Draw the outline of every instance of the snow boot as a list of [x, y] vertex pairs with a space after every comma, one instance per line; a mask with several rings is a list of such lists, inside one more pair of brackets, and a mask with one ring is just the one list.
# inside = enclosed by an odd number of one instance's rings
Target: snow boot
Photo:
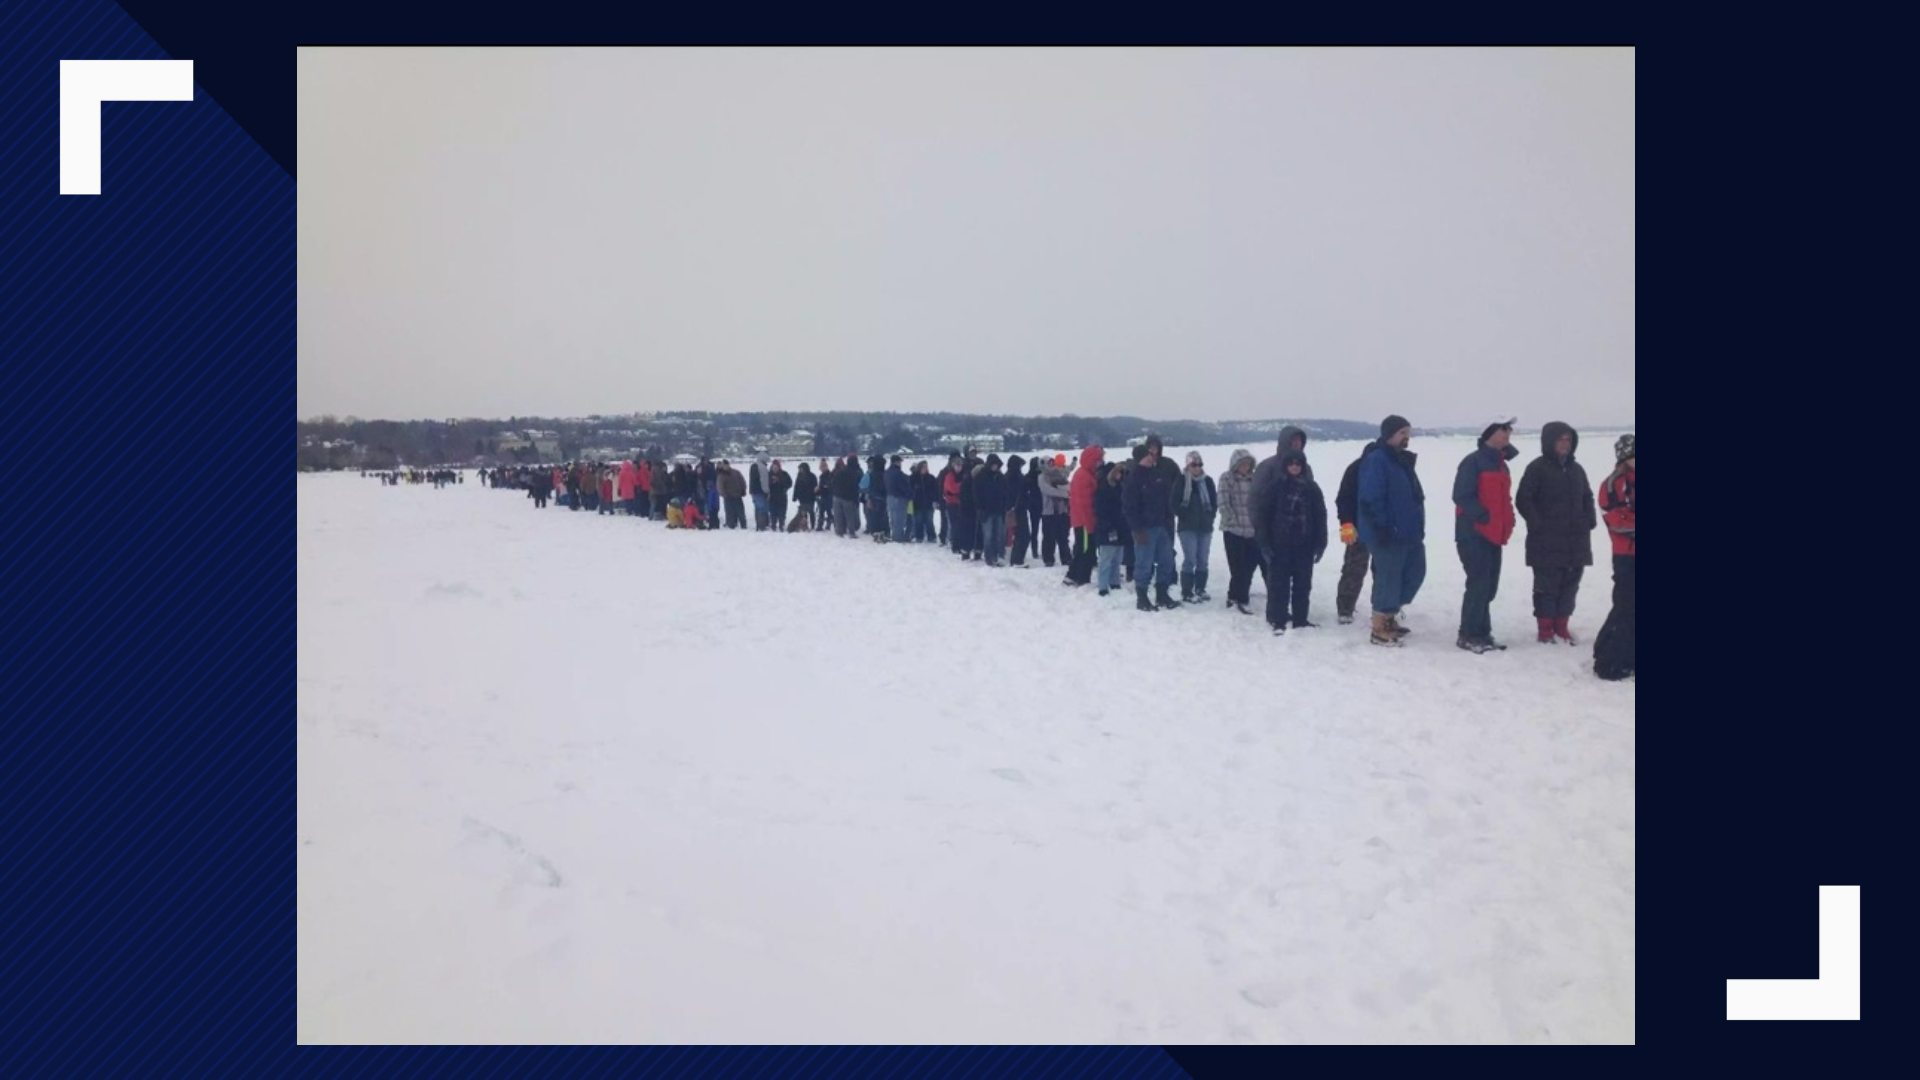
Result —
[[1144, 612], [1152, 612], [1157, 610], [1148, 595], [1148, 586], [1144, 584], [1136, 585], [1137, 609]]
[[1105, 588], [1101, 588], [1097, 594], [1101, 597], [1105, 597], [1109, 595], [1109, 590]]
[[1210, 602], [1210, 597], [1207, 592], [1206, 587], [1208, 572], [1200, 569], [1194, 573], [1194, 592], [1196, 600], [1203, 603]]
[[1350, 625], [1354, 620], [1353, 614], [1350, 612], [1345, 613], [1339, 613], [1337, 616], [1337, 622], [1341, 625]]
[[1284, 636], [1287, 628], [1285, 623], [1278, 623], [1274, 624], [1270, 624], [1270, 629], [1273, 636], [1278, 637]]
[[1375, 612], [1372, 616], [1370, 643], [1379, 646], [1398, 647], [1402, 644], [1400, 636], [1396, 634], [1393, 616]]
[[1179, 576], [1179, 580], [1182, 602], [1189, 603], [1194, 602], [1193, 576], [1192, 572], [1182, 572]]
[[1247, 604], [1233, 601], [1229, 601], [1227, 606], [1231, 609], [1243, 615], [1252, 615], [1253, 613], [1250, 609]]
[[1537, 635], [1536, 639], [1537, 643], [1549, 644], [1553, 643], [1555, 628], [1555, 620], [1548, 618], [1537, 618]]
[[1478, 654], [1483, 654], [1490, 651], [1490, 647], [1477, 637], [1464, 634], [1457, 636], [1456, 645], [1460, 649]]
[[1563, 617], [1552, 620], [1552, 630], [1555, 637], [1569, 645], [1575, 645], [1578, 643], [1571, 637], [1570, 626], [1570, 618]]
[[1170, 593], [1170, 587], [1164, 583], [1157, 587], [1156, 603], [1159, 608], [1172, 609], [1180, 606], [1180, 601], [1175, 600]]
[[1387, 617], [1388, 623], [1395, 640], [1403, 639], [1411, 634], [1411, 630], [1400, 623], [1400, 615], [1396, 614]]

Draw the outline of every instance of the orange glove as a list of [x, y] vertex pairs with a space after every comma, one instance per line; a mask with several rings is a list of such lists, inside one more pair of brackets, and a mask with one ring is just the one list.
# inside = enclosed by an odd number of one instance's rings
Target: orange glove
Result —
[[1351, 523], [1342, 523], [1340, 527], [1340, 538], [1343, 544], [1348, 545], [1354, 544], [1357, 540], [1357, 534], [1355, 526]]

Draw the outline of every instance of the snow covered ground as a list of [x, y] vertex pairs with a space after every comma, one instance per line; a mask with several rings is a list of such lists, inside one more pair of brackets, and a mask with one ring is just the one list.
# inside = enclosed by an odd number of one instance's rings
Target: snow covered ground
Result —
[[[298, 483], [298, 1039], [309, 1042], [1631, 1042], [1634, 1034], [1634, 687], [1593, 678], [1590, 649], [1534, 645], [1521, 533], [1513, 540], [1493, 618], [1508, 651], [1478, 657], [1453, 648], [1463, 576], [1452, 548], [1450, 478], [1471, 440], [1415, 440], [1429, 505], [1429, 573], [1404, 650], [1369, 647], [1364, 623], [1333, 625], [1338, 540], [1316, 571], [1313, 629], [1270, 638], [1262, 621], [1213, 606], [1142, 615], [1130, 596], [1061, 588], [1059, 570], [989, 570], [934, 549], [808, 536], [668, 532], [662, 524], [568, 512], [480, 486], [388, 488], [356, 475], [300, 476]], [[1590, 639], [1609, 606], [1608, 549], [1600, 532], [1574, 629]], [[1328, 500], [1359, 443], [1308, 446]], [[1583, 460], [1596, 483], [1610, 465], [1611, 434], [1583, 433]], [[1227, 568], [1216, 538], [1212, 592], [1225, 599]], [[1202, 448], [1215, 475], [1232, 448]], [[1523, 435], [1514, 480], [1539, 444]]]

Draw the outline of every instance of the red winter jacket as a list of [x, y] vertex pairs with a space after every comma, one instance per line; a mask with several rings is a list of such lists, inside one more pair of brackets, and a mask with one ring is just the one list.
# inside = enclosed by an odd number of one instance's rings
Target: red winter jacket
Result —
[[629, 501], [634, 498], [639, 473], [631, 461], [622, 461], [619, 467], [616, 489], [619, 501]]
[[1464, 540], [1475, 534], [1496, 545], [1506, 545], [1514, 531], [1516, 518], [1511, 493], [1512, 484], [1507, 462], [1519, 454], [1511, 445], [1497, 451], [1482, 442], [1475, 452], [1464, 458], [1457, 471], [1452, 496], [1456, 509], [1456, 540]]
[[944, 471], [944, 476], [942, 480], [942, 496], [946, 505], [957, 510], [960, 502], [960, 492], [961, 488], [960, 475], [957, 470], [949, 469]]
[[637, 482], [641, 493], [651, 495], [651, 462], [641, 461], [637, 471]]
[[1084, 529], [1090, 534], [1095, 530], [1094, 498], [1097, 481], [1097, 470], [1104, 460], [1104, 450], [1096, 445], [1087, 448], [1080, 457], [1079, 466], [1069, 483], [1069, 513], [1071, 526]]
[[1612, 543], [1613, 555], [1635, 556], [1634, 511], [1634, 472], [1630, 469], [1616, 471], [1604, 480], [1599, 491], [1599, 503]]

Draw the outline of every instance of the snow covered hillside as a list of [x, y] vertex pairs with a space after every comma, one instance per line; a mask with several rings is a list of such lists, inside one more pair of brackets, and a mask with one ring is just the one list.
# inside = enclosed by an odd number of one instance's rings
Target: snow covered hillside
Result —
[[[1589, 643], [1609, 607], [1609, 549], [1601, 531], [1573, 624], [1580, 648], [1533, 644], [1523, 526], [1508, 548], [1493, 626], [1510, 650], [1475, 656], [1453, 647], [1464, 576], [1452, 548], [1451, 475], [1472, 440], [1415, 440], [1427, 496], [1429, 579], [1406, 616], [1414, 634], [1400, 651], [1368, 646], [1365, 623], [1333, 624], [1338, 538], [1316, 572], [1312, 628], [1274, 639], [1261, 621], [1224, 610], [1227, 564], [1216, 534], [1210, 605], [1143, 615], [1130, 594], [1062, 588], [1059, 569], [989, 569], [936, 548], [785, 534], [668, 532], [663, 524], [570, 512], [476, 484], [390, 488], [352, 474], [298, 477], [298, 1038], [303, 1042], [1632, 1042], [1634, 1034], [1634, 687], [1593, 678]], [[1307, 446], [1328, 503], [1360, 443]], [[1611, 434], [1583, 433], [1581, 458], [1596, 483], [1610, 466]], [[1208, 447], [1208, 473], [1224, 470], [1232, 447]], [[1539, 443], [1523, 436], [1514, 482]]]

